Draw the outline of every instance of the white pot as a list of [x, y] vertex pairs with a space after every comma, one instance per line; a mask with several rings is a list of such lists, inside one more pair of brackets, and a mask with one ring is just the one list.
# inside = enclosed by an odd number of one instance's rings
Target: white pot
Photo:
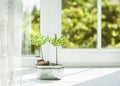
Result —
[[37, 75], [38, 79], [45, 80], [50, 80], [61, 79], [61, 78], [63, 74], [64, 68], [64, 66], [63, 66], [59, 64], [60, 65], [49, 65], [51, 66], [47, 65], [42, 65], [44, 66], [40, 65], [41, 66], [37, 65]]

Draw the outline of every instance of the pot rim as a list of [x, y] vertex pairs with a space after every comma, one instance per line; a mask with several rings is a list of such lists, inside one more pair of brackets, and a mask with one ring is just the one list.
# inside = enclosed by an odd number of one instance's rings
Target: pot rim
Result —
[[58, 65], [37, 65], [37, 68], [44, 69], [61, 69], [65, 67], [61, 64], [56, 64]]

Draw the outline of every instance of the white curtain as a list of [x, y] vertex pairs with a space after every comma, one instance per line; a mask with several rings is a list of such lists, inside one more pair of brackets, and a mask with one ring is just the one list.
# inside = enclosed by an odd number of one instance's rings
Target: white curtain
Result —
[[21, 84], [20, 67], [21, 48], [21, 0], [0, 0], [0, 86], [22, 86]]

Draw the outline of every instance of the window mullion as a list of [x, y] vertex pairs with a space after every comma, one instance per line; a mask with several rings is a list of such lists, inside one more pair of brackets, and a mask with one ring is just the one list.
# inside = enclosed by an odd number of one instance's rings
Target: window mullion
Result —
[[101, 16], [102, 12], [101, 5], [101, 0], [98, 0], [97, 3], [97, 49], [101, 49], [101, 37], [102, 39], [101, 34], [101, 22], [102, 14]]

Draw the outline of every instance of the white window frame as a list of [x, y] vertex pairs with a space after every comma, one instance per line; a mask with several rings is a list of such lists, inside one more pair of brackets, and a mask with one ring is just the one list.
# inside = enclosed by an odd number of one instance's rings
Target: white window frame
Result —
[[[97, 13], [97, 20], [98, 18], [97, 25], [97, 44], [98, 42], [97, 47], [96, 49], [65, 49], [60, 47], [59, 50], [59, 63], [64, 65], [66, 66], [73, 67], [71, 66], [78, 67], [87, 67], [91, 66], [91, 67], [95, 66], [95, 67], [99, 66], [103, 66], [116, 67], [120, 66], [120, 49], [101, 49], [101, 0], [98, 0], [97, 5], [98, 12]], [[61, 33], [61, 14], [62, 6], [61, 4], [62, 0], [42, 0], [40, 1], [41, 21], [41, 31], [43, 35], [48, 35], [53, 36], [54, 33], [58, 34], [60, 37]], [[46, 60], [50, 60], [51, 62], [55, 62], [55, 49], [52, 45], [48, 44], [46, 44], [43, 49], [44, 55]], [[32, 57], [34, 58], [29, 57], [31, 58], [25, 57], [27, 58], [23, 58], [24, 62], [24, 65], [25, 67], [27, 63], [28, 65], [26, 66], [33, 66], [35, 61], [38, 58]], [[27, 60], [24, 59], [28, 58], [27, 59]]]

